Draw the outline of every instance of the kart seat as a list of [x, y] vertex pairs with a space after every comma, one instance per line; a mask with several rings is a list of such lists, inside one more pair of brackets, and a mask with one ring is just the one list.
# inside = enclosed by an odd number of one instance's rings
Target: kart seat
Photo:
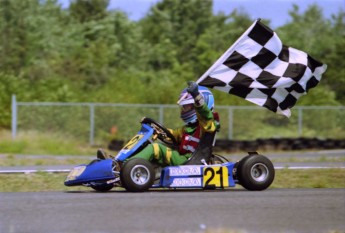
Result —
[[[214, 132], [210, 133], [206, 131], [200, 140], [200, 141], [198, 146], [191, 156], [184, 164], [185, 165], [200, 165], [204, 164], [200, 161], [204, 160], [207, 163], [209, 163], [212, 153], [213, 147], [215, 143], [215, 138], [216, 134], [220, 127], [217, 127], [219, 128]], [[219, 126], [219, 114], [217, 112], [213, 112], [214, 118], [218, 125]]]

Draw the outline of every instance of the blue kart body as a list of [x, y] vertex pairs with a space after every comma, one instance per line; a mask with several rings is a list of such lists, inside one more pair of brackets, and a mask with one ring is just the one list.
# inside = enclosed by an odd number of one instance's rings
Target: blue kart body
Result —
[[94, 183], [105, 182], [115, 179], [115, 176], [113, 172], [113, 165], [112, 167], [113, 162], [110, 158], [105, 160], [94, 160], [91, 162], [92, 163], [79, 165], [73, 168], [70, 172], [67, 178], [66, 177], [65, 185], [68, 186], [82, 185], [94, 182]]
[[[218, 165], [197, 165], [175, 166], [171, 166], [163, 168], [161, 174], [158, 184], [154, 184], [151, 188], [218, 188], [235, 187], [235, 181], [232, 174], [235, 164], [235, 163], [230, 162]], [[87, 165], [79, 165], [72, 169], [65, 182], [66, 186], [86, 185], [87, 184], [101, 185], [102, 182], [106, 183], [117, 179], [113, 171], [112, 165], [113, 161], [112, 159], [107, 159], [105, 160], [96, 160]]]
[[[217, 164], [207, 163], [202, 159], [202, 163], [176, 166], [170, 166], [154, 170], [156, 174], [151, 174], [151, 176], [155, 176], [156, 182], [151, 184], [147, 189], [129, 189], [129, 185], [123, 184], [126, 180], [126, 173], [130, 177], [133, 172], [122, 172], [123, 168], [119, 164], [124, 165], [134, 155], [148, 144], [153, 142], [157, 137], [157, 130], [148, 123], [141, 122], [141, 128], [137, 134], [120, 150], [114, 159], [96, 159], [88, 164], [79, 165], [73, 168], [68, 175], [64, 183], [67, 186], [74, 186], [78, 185], [87, 186], [99, 191], [107, 191], [116, 186], [123, 187], [130, 191], [144, 191], [150, 188], [186, 188], [201, 189], [234, 187], [239, 181], [236, 174], [239, 162], [230, 162], [226, 160], [219, 160]], [[143, 167], [145, 172], [151, 170], [142, 165], [137, 165]], [[248, 158], [258, 153], [253, 153], [247, 156]], [[196, 161], [195, 156], [193, 153], [192, 158]], [[212, 143], [205, 148], [212, 147]], [[204, 155], [202, 150], [199, 154]], [[272, 183], [273, 179], [269, 184]], [[273, 174], [274, 177], [274, 169]]]

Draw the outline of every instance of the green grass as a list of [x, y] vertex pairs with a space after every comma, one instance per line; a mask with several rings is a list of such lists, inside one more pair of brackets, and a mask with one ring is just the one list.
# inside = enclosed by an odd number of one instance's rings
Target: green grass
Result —
[[274, 188], [345, 188], [345, 169], [317, 169], [299, 170], [295, 170], [283, 169], [281, 170], [276, 170], [276, 176], [274, 181], [271, 187]]
[[10, 131], [0, 130], [0, 153], [32, 154], [41, 155], [45, 154], [54, 155], [85, 155], [95, 153], [95, 148], [91, 146], [86, 142], [83, 143], [72, 137], [69, 137], [65, 135], [57, 135], [52, 133], [48, 135], [41, 134], [34, 132], [19, 133], [13, 141]]
[[[292, 170], [284, 169], [282, 170], [276, 170], [276, 176], [274, 181], [270, 188], [341, 188], [345, 188], [345, 169], [320, 169], [298, 170]], [[89, 191], [93, 189], [79, 186], [70, 187], [66, 187], [63, 183], [68, 173], [57, 173], [37, 172], [39, 173], [23, 174], [0, 174], [0, 192], [25, 192], [64, 191]]]
[[[0, 175], [0, 192], [34, 192], [55, 191], [66, 191], [70, 189], [63, 184], [65, 177], [68, 175], [64, 173], [56, 173], [38, 172], [40, 173], [22, 174], [4, 174]], [[87, 190], [87, 187], [73, 187], [71, 190], [76, 191]]]
[[[90, 161], [86, 159], [84, 158], [86, 157], [76, 156], [72, 157], [62, 156], [57, 157], [55, 156], [49, 156], [38, 158], [26, 156], [17, 155], [9, 154], [5, 154], [0, 156], [0, 166], [32, 166], [53, 165], [74, 165], [78, 164], [87, 163]], [[95, 152], [93, 154], [95, 157]], [[90, 156], [91, 160], [92, 156]]]
[[345, 157], [337, 157], [333, 158], [333, 157], [322, 156], [320, 157], [318, 156], [314, 158], [300, 158], [297, 156], [293, 156], [295, 157], [285, 158], [272, 158], [271, 161], [274, 162], [345, 162]]

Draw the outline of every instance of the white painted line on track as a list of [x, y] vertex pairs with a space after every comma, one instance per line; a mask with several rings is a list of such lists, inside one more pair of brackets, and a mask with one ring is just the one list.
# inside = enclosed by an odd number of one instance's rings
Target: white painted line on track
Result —
[[287, 166], [285, 167], [275, 167], [275, 170], [285, 169], [298, 170], [315, 169], [345, 169], [345, 167], [332, 167], [316, 166], [302, 166], [296, 167], [290, 166], [292, 167]]
[[[70, 169], [55, 169], [37, 170], [32, 169], [30, 170], [0, 170], [0, 174], [22, 174], [20, 173], [27, 174], [36, 173], [40, 172], [55, 173], [66, 173], [70, 172]], [[318, 169], [345, 169], [345, 166], [338, 167], [334, 167], [316, 166], [290, 166], [292, 167], [286, 166], [287, 167], [282, 166], [273, 167], [275, 168], [275, 170], [289, 169], [287, 170], [299, 170]]]
[[21, 173], [28, 174], [41, 172], [54, 173], [65, 173], [70, 172], [70, 169], [49, 169], [45, 170], [4, 170], [0, 171], [0, 174], [16, 174]]

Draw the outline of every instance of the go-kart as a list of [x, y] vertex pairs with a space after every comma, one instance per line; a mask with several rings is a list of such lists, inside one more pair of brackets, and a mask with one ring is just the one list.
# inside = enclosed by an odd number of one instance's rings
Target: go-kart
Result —
[[272, 162], [266, 157], [255, 152], [248, 152], [248, 155], [236, 162], [230, 162], [223, 156], [214, 154], [212, 150], [215, 138], [215, 133], [205, 133], [200, 140], [199, 145], [190, 158], [185, 164], [178, 166], [174, 166], [160, 167], [159, 165], [140, 158], [130, 158], [132, 157], [150, 143], [152, 143], [158, 139], [163, 143], [171, 147], [177, 146], [177, 141], [167, 128], [152, 119], [144, 117], [141, 121], [141, 128], [137, 134], [120, 150], [114, 159], [96, 159], [87, 164], [78, 165], [71, 170], [64, 183], [67, 186], [73, 186], [80, 185], [90, 187], [97, 191], [105, 192], [110, 190], [114, 187], [122, 187], [131, 192], [140, 192], [145, 191], [151, 188], [170, 188], [212, 189], [232, 187], [239, 184], [248, 190], [263, 190], [269, 187], [274, 180], [275, 172]]

